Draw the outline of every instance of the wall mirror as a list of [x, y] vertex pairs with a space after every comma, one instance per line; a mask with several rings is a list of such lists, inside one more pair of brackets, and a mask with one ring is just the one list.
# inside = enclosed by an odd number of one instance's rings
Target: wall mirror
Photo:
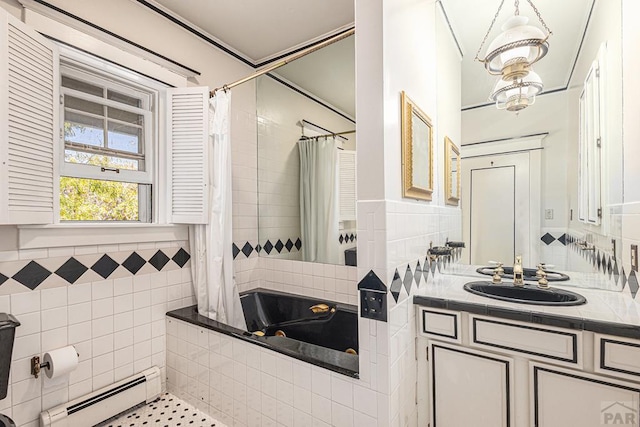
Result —
[[[467, 246], [462, 252], [460, 262], [477, 266], [486, 266], [490, 260], [503, 262], [505, 266], [512, 266], [516, 255], [523, 255], [524, 266], [534, 268], [540, 263], [554, 265], [548, 269], [567, 273], [576, 285], [616, 290], [622, 289], [622, 280], [614, 273], [622, 268], [621, 249], [624, 243], [620, 209], [624, 202], [623, 189], [624, 179], [622, 105], [623, 84], [622, 63], [623, 28], [621, 0], [574, 0], [565, 3], [541, 2], [549, 26], [555, 29], [548, 56], [535, 65], [546, 87], [533, 104], [516, 115], [486, 103], [486, 97], [495, 84], [495, 79], [469, 57], [462, 60], [462, 79], [461, 198], [463, 239]], [[455, 28], [463, 28], [470, 19], [462, 2], [442, 0]], [[472, 50], [484, 34], [480, 32], [460, 37], [465, 48]], [[472, 18], [489, 21], [493, 18], [489, 16]], [[531, 23], [536, 16], [527, 12]]]
[[258, 178], [258, 232], [261, 249], [259, 256], [340, 265], [355, 265], [357, 258], [355, 249], [357, 244], [355, 169], [356, 165], [355, 110], [355, 49], [353, 36], [317, 51], [257, 79], [258, 144], [257, 148]]
[[401, 97], [402, 106], [401, 110], [402, 118], [402, 161], [403, 197], [429, 201], [432, 200], [433, 186], [433, 128], [431, 120], [403, 91]]
[[447, 137], [445, 137], [445, 189], [446, 203], [447, 205], [458, 206], [460, 198], [460, 176], [461, 172], [460, 165], [460, 149]]

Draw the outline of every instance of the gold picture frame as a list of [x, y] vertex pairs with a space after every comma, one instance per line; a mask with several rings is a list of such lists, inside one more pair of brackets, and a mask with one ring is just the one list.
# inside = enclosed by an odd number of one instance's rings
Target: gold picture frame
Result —
[[451, 141], [451, 139], [445, 136], [445, 187], [446, 205], [457, 206], [459, 205], [461, 188], [460, 184], [461, 174], [460, 165], [461, 161], [459, 148]]
[[403, 91], [401, 95], [402, 164], [403, 197], [420, 200], [431, 201], [433, 192], [433, 126], [431, 120]]

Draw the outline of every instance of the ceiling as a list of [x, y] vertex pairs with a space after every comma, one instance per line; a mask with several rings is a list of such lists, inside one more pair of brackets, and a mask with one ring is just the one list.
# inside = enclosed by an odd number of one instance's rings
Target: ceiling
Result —
[[[155, 3], [213, 36], [253, 64], [257, 64], [311, 42], [352, 24], [354, 20], [354, 2], [349, 0], [219, 0], [206, 2], [201, 0], [155, 0]], [[344, 40], [291, 63], [277, 71], [279, 76], [355, 118], [355, 59], [354, 36]], [[545, 83], [544, 92], [567, 88], [594, 0], [535, 0], [535, 4], [553, 33], [549, 40], [550, 45], [549, 54], [533, 67]], [[488, 104], [488, 96], [496, 82], [496, 77], [488, 75], [482, 64], [474, 60], [476, 52], [496, 12], [501, 0], [441, 0], [457, 40], [464, 54], [462, 62], [462, 108]], [[507, 0], [490, 35], [487, 44], [500, 32], [500, 26], [514, 11], [514, 4]], [[519, 13], [529, 17], [531, 25], [541, 26], [528, 2], [521, 0]], [[486, 52], [486, 44], [481, 55]]]
[[350, 36], [291, 63], [277, 70], [276, 74], [303, 89], [326, 101], [330, 104], [355, 119], [355, 49], [354, 36]]
[[217, 0], [210, 1], [196, 0], [155, 0], [155, 2], [174, 14], [195, 25], [225, 44], [253, 63], [258, 63], [333, 32], [354, 22], [354, 2], [350, 0]]
[[[500, 0], [441, 0], [459, 43], [464, 53], [462, 64], [462, 108], [489, 103], [488, 98], [497, 78], [488, 74], [481, 63], [474, 60], [477, 51], [500, 4]], [[594, 0], [535, 0], [534, 3], [540, 12], [542, 17], [553, 32], [549, 40], [550, 47], [548, 55], [533, 67], [544, 82], [544, 91], [564, 88], [568, 85], [570, 76]], [[514, 13], [514, 4], [510, 1], [505, 1], [502, 11], [480, 56], [483, 57], [491, 40], [500, 33], [500, 27], [505, 20]], [[529, 17], [529, 24], [542, 27], [529, 4], [523, 0], [520, 4], [520, 14]]]

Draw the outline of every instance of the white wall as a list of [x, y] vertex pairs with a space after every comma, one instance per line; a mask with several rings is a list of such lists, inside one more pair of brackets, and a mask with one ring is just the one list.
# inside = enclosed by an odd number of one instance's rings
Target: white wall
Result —
[[[33, 291], [11, 279], [0, 286], [0, 312], [12, 312], [23, 323], [17, 330], [9, 395], [0, 402], [0, 412], [13, 417], [20, 426], [36, 426], [39, 412], [87, 393], [153, 365], [159, 365], [164, 371], [165, 359], [164, 313], [168, 310], [194, 304], [188, 263], [182, 268], [171, 261], [159, 272], [149, 264], [133, 276], [121, 266], [106, 280], [89, 270], [72, 286], [54, 274]], [[201, 72], [190, 84], [215, 87], [244, 76], [253, 70], [137, 3], [126, 0], [81, 2], [70, 0], [48, 2], [54, 5]], [[155, 240], [153, 231], [146, 230], [145, 243], [135, 243], [80, 246], [75, 245], [65, 231], [60, 232], [56, 247], [20, 248], [17, 242], [24, 232], [9, 226], [0, 228], [0, 273], [10, 277], [32, 260], [53, 271], [71, 256], [90, 266], [105, 253], [120, 263], [135, 250], [147, 261], [159, 248], [171, 257], [181, 246], [188, 250], [185, 227], [177, 229], [174, 240], [166, 240], [166, 231], [159, 229]], [[232, 102], [233, 220], [234, 241], [257, 243], [257, 229], [255, 84], [249, 83], [234, 89]], [[48, 388], [42, 378], [34, 379], [28, 373], [28, 362], [31, 357], [67, 344], [76, 344], [82, 362], [69, 381], [56, 388]], [[240, 285], [259, 280], [251, 269], [257, 260], [254, 252], [249, 259], [236, 260], [236, 280]], [[0, 6], [20, 18], [22, 7], [14, 0], [1, 0]], [[96, 42], [93, 53], [108, 57], [113, 53]], [[37, 28], [45, 34], [54, 28]], [[74, 44], [74, 38], [70, 34], [68, 42]], [[121, 51], [118, 56], [128, 56]]]
[[[445, 207], [443, 193], [444, 183], [444, 136], [448, 135], [454, 142], [460, 142], [460, 60], [451, 36], [435, 1], [397, 0], [387, 1], [356, 0], [356, 45], [358, 157], [358, 277], [363, 278], [371, 269], [390, 288], [396, 268], [403, 278], [408, 265], [413, 272], [419, 260], [423, 263], [429, 244], [443, 244], [446, 237], [455, 240], [460, 240], [460, 208]], [[387, 294], [389, 322], [385, 323], [360, 319], [359, 329], [376, 324], [378, 333], [361, 346], [371, 363], [371, 370], [380, 373], [374, 388], [378, 391], [378, 425], [418, 425], [416, 398], [416, 362], [414, 357], [415, 315], [410, 295], [416, 290], [414, 285], [407, 290], [401, 286], [397, 303], [391, 294]], [[432, 202], [418, 202], [402, 198], [401, 172], [401, 90], [405, 92], [434, 122], [434, 197]], [[382, 112], [374, 102], [382, 103]]]
[[535, 104], [522, 111], [518, 115], [502, 110], [497, 110], [494, 105], [462, 111], [462, 145], [506, 138], [513, 138], [542, 133], [550, 134], [543, 140], [542, 164], [542, 191], [541, 210], [554, 209], [554, 220], [542, 220], [542, 227], [566, 227], [568, 216], [567, 187], [569, 134], [568, 129], [568, 100], [566, 92], [558, 92], [537, 97]]

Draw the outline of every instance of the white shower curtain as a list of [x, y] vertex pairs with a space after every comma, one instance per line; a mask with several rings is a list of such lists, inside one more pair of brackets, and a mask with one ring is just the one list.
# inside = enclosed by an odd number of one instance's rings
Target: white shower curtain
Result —
[[339, 263], [338, 239], [339, 235], [338, 224], [339, 219], [337, 165], [338, 159], [336, 138], [304, 138], [298, 141], [300, 160], [300, 211], [301, 221], [302, 257], [304, 261], [335, 264]]
[[246, 330], [246, 324], [233, 272], [232, 241], [232, 208], [230, 126], [230, 92], [219, 91], [209, 102], [209, 141], [210, 145], [209, 168], [209, 223], [205, 225], [193, 225], [189, 227], [190, 246], [192, 257], [191, 271], [198, 304], [198, 312], [202, 315], [225, 324]]

